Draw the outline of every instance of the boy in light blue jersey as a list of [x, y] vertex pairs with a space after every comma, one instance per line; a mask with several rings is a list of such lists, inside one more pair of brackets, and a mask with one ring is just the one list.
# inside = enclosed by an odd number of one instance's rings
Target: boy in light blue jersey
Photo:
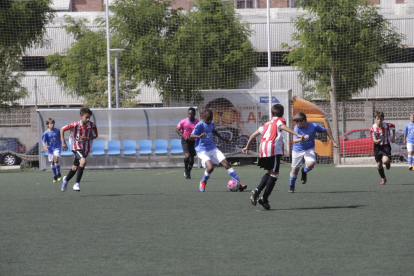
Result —
[[45, 121], [48, 128], [44, 133], [42, 137], [42, 144], [45, 152], [48, 152], [48, 159], [51, 164], [51, 168], [54, 176], [53, 180], [54, 184], [62, 179], [60, 171], [60, 166], [59, 159], [61, 151], [62, 143], [61, 144], [60, 130], [54, 127], [55, 123], [54, 119], [49, 118]]
[[225, 158], [224, 154], [217, 148], [213, 140], [213, 135], [224, 141], [229, 142], [229, 140], [222, 137], [216, 130], [214, 122], [212, 121], [213, 117], [212, 111], [209, 109], [205, 109], [203, 113], [205, 119], [197, 124], [194, 129], [189, 138], [196, 138], [195, 147], [198, 156], [201, 160], [203, 167], [206, 168], [204, 175], [200, 182], [199, 189], [201, 192], [205, 192], [205, 187], [210, 176], [214, 169], [214, 164], [222, 164], [226, 169], [231, 178], [237, 180], [240, 184], [239, 191], [244, 191], [248, 186], [241, 184], [236, 172], [231, 166]]
[[408, 144], [407, 145], [408, 156], [408, 160], [409, 170], [413, 170], [414, 168], [413, 152], [414, 150], [414, 113], [411, 113], [410, 116], [410, 123], [407, 123], [405, 128], [404, 137], [404, 143]]
[[292, 162], [292, 170], [290, 174], [290, 186], [289, 193], [294, 193], [295, 188], [295, 184], [298, 174], [299, 169], [302, 163], [302, 159], [306, 160], [305, 161], [305, 165], [302, 169], [301, 181], [304, 185], [307, 180], [307, 173], [313, 169], [316, 163], [315, 146], [315, 137], [316, 133], [326, 133], [331, 140], [334, 147], [338, 147], [334, 139], [329, 130], [315, 123], [307, 122], [306, 116], [303, 112], [299, 112], [293, 119], [296, 124], [294, 131], [299, 134], [303, 136], [308, 136], [309, 138], [303, 141], [295, 135], [293, 137]]

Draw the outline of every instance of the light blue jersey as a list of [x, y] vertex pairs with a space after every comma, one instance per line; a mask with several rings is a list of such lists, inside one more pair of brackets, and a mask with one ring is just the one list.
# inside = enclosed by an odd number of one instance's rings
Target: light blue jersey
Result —
[[195, 127], [192, 133], [192, 134], [199, 135], [205, 132], [206, 134], [204, 137], [200, 138], [196, 138], [195, 147], [196, 152], [198, 153], [203, 152], [210, 151], [216, 148], [216, 146], [213, 140], [213, 132], [216, 131], [214, 122], [211, 122], [208, 126], [204, 121], [200, 121]]
[[405, 128], [406, 140], [407, 143], [410, 143], [414, 144], [414, 124], [408, 123], [407, 123]]
[[62, 142], [61, 144], [60, 130], [56, 128], [55, 127], [53, 131], [47, 130], [44, 133], [41, 141], [45, 143], [48, 147], [48, 152], [52, 154], [53, 154], [54, 150], [58, 149], [61, 150], [61, 148]]
[[[300, 128], [296, 125], [294, 129], [295, 132], [301, 135], [306, 136], [304, 135], [309, 135], [309, 138], [306, 140], [298, 143], [294, 143], [293, 145], [293, 149], [291, 149], [295, 152], [302, 152], [311, 149], [315, 148], [315, 134], [318, 133], [326, 133], [327, 131], [326, 129], [315, 123], [309, 122], [308, 127], [304, 128]], [[298, 138], [296, 135], [292, 136], [296, 139]]]

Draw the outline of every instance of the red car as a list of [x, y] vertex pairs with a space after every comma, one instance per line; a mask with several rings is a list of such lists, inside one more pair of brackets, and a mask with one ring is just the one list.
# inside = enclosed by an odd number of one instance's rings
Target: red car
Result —
[[374, 155], [374, 144], [370, 136], [370, 128], [365, 129], [358, 129], [352, 130], [348, 132], [344, 135], [340, 137], [340, 141], [341, 155], [345, 153], [347, 155]]

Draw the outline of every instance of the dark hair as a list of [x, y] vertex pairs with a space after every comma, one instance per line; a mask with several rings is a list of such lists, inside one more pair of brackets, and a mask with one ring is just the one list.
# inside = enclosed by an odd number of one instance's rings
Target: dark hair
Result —
[[211, 110], [209, 109], [205, 109], [203, 112], [203, 114], [207, 117], [203, 118], [205, 119], [213, 116], [213, 114]]
[[374, 118], [378, 117], [383, 118], [384, 118], [384, 113], [381, 111], [376, 111], [374, 114]]
[[302, 112], [300, 112], [296, 114], [293, 119], [294, 122], [298, 122], [307, 121], [306, 114]]
[[55, 120], [53, 118], [49, 118], [46, 120], [46, 125], [48, 126], [52, 121], [54, 125], [55, 124]]
[[191, 107], [187, 110], [189, 111], [193, 111], [195, 115], [196, 113], [196, 109], [192, 107]]
[[92, 116], [93, 115], [92, 111], [88, 108], [87, 107], [83, 107], [81, 108], [80, 109], [80, 116], [82, 116], [86, 114], [88, 114]]
[[274, 117], [283, 117], [284, 113], [284, 109], [283, 105], [279, 104], [274, 104], [276, 105], [273, 105], [271, 109], [272, 115]]

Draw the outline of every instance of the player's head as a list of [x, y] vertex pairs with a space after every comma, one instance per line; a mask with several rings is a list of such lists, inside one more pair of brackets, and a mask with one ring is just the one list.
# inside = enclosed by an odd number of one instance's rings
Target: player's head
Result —
[[48, 128], [53, 128], [55, 124], [55, 120], [52, 118], [48, 118], [46, 121], [46, 126], [50, 127]]
[[191, 107], [188, 109], [188, 118], [189, 118], [191, 122], [193, 122], [196, 114], [196, 112], [195, 108]]
[[378, 125], [382, 125], [383, 119], [384, 121], [384, 113], [381, 111], [376, 111], [374, 114], [375, 123]]
[[206, 124], [210, 124], [211, 123], [213, 118], [213, 114], [211, 110], [209, 109], [205, 109], [203, 113], [204, 117], [204, 121]]
[[276, 104], [272, 106], [271, 111], [273, 117], [283, 117], [284, 113], [284, 109], [283, 105], [279, 104]]
[[80, 110], [80, 115], [82, 124], [85, 125], [88, 123], [92, 115], [92, 111], [89, 108], [83, 107]]
[[305, 121], [306, 123], [307, 119], [306, 114], [302, 112], [297, 113], [294, 117], [293, 120], [293, 121], [297, 123]]
[[89, 114], [91, 116], [93, 115], [92, 111], [88, 108], [87, 107], [83, 107], [81, 108], [80, 109], [80, 115], [81, 117], [86, 114]]

